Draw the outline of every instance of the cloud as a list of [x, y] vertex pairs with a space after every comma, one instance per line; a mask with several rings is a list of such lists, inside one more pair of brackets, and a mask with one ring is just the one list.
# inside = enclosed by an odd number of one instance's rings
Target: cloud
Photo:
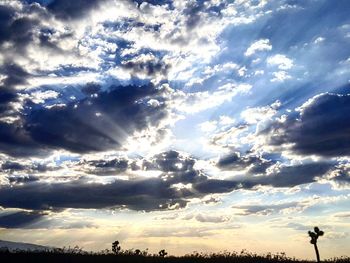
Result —
[[220, 158], [217, 163], [218, 168], [222, 170], [237, 170], [237, 171], [249, 168], [248, 172], [255, 174], [265, 173], [267, 168], [268, 168], [273, 165], [273, 162], [269, 160], [264, 159], [260, 157], [252, 155], [248, 156], [241, 156], [239, 152], [234, 152], [232, 153], [227, 155]]
[[26, 177], [33, 177], [30, 175], [34, 174], [39, 173], [45, 173], [49, 171], [54, 171], [59, 169], [60, 167], [52, 164], [46, 163], [37, 162], [30, 160], [26, 160], [26, 161], [22, 159], [23, 160], [17, 161], [6, 160], [0, 164], [0, 172], [2, 172], [5, 174], [10, 175], [14, 174], [16, 175], [20, 175]]
[[267, 59], [267, 64], [271, 66], [277, 66], [278, 69], [283, 70], [287, 70], [292, 68], [293, 66], [293, 60], [289, 58], [284, 55], [280, 54], [277, 54], [272, 56], [268, 58]]
[[130, 165], [128, 159], [124, 158], [111, 158], [113, 159], [103, 160], [83, 160], [73, 166], [73, 169], [76, 170], [96, 175], [115, 175], [120, 174], [126, 172]]
[[230, 221], [230, 217], [226, 216], [218, 215], [209, 215], [200, 213], [195, 216], [195, 218], [196, 220], [203, 223], [222, 223]]
[[269, 174], [265, 177], [257, 177], [255, 182], [259, 183], [263, 185], [271, 185], [275, 187], [292, 187], [303, 184], [315, 182], [316, 177], [320, 177], [324, 175], [334, 167], [334, 163], [330, 162], [315, 162], [311, 163], [308, 163], [296, 165], [283, 165], [277, 164], [273, 167], [270, 167]]
[[77, 0], [73, 1], [67, 0], [54, 0], [49, 3], [46, 7], [49, 11], [53, 13], [57, 18], [65, 20], [77, 19], [82, 17], [88, 15], [91, 10], [96, 9], [98, 8], [100, 4], [101, 4], [106, 1], [104, 0]]
[[269, 39], [260, 39], [250, 45], [244, 54], [246, 56], [250, 56], [254, 54], [258, 51], [269, 51], [273, 48], [272, 47], [270, 43]]
[[33, 107], [29, 102], [26, 108], [28, 112], [19, 122], [12, 124], [0, 123], [0, 128], [2, 152], [12, 155], [34, 155], [39, 153], [48, 149], [63, 149], [80, 153], [104, 150], [122, 148], [125, 141], [133, 132], [138, 131], [152, 127], [157, 127], [161, 120], [168, 116], [165, 104], [150, 105], [146, 102], [153, 97], [155, 97], [162, 101], [162, 90], [151, 85], [145, 86], [112, 86], [106, 91], [99, 92], [97, 96], [84, 98], [80, 100], [50, 107], [40, 106]]
[[299, 114], [290, 114], [284, 122], [279, 121], [274, 123], [262, 133], [268, 134], [269, 143], [273, 145], [283, 145], [292, 144], [291, 149], [299, 154], [306, 155], [316, 155], [328, 157], [345, 156], [350, 155], [350, 138], [348, 132], [349, 128], [350, 130], [348, 113], [350, 109], [350, 95], [344, 95], [328, 93], [323, 93], [314, 97], [302, 105], [299, 109]]
[[277, 71], [272, 73], [273, 77], [271, 80], [271, 82], [285, 82], [283, 81], [293, 78], [285, 71]]
[[220, 158], [216, 164], [219, 169], [223, 171], [242, 171], [247, 175], [244, 177], [237, 177], [236, 179], [223, 181], [221, 183], [223, 187], [235, 187], [237, 188], [242, 187], [248, 189], [258, 185], [267, 185], [275, 187], [292, 187], [303, 184], [315, 182], [316, 177], [321, 177], [334, 168], [334, 162], [307, 162], [300, 164], [289, 165], [276, 161], [265, 159], [261, 157], [252, 155], [242, 155], [238, 152], [234, 152], [221, 158]]
[[298, 206], [298, 202], [289, 202], [287, 203], [276, 204], [258, 205], [249, 205], [233, 206], [233, 208], [234, 208], [242, 210], [243, 211], [237, 214], [241, 215], [270, 215], [274, 213], [279, 213], [286, 209], [288, 209], [293, 208]]
[[25, 166], [17, 162], [5, 161], [7, 162], [5, 162], [1, 165], [1, 169], [4, 170], [11, 170], [9, 171], [18, 170], [24, 170], [25, 168]]
[[16, 109], [14, 109], [13, 103], [18, 102], [18, 95], [14, 87], [19, 84], [26, 84], [26, 78], [30, 75], [23, 68], [16, 64], [7, 62], [9, 63], [0, 64], [0, 72], [4, 77], [0, 83], [0, 120], [7, 121], [16, 115]]
[[[9, 42], [13, 44], [19, 53], [23, 53], [27, 45], [33, 40], [34, 34], [34, 28], [40, 23], [36, 19], [25, 17], [27, 16], [18, 17], [16, 13], [18, 11], [10, 6], [0, 5], [0, 19], [2, 26], [0, 33], [0, 44], [2, 44], [5, 42]], [[2, 45], [1, 50], [5, 47]]]
[[34, 223], [43, 218], [46, 214], [46, 213], [38, 211], [30, 211], [32, 212], [26, 211], [18, 211], [20, 212], [6, 213], [0, 213], [0, 228], [24, 228], [28, 225]]
[[167, 76], [168, 71], [170, 67], [170, 65], [165, 63], [165, 62], [151, 54], [141, 54], [141, 55], [132, 59], [122, 61], [122, 67], [131, 71], [132, 74], [140, 75], [144, 75], [147, 77], [159, 75], [163, 76]]
[[[35, 182], [13, 187], [2, 187], [0, 194], [0, 202], [2, 206], [29, 209], [43, 210], [55, 208], [93, 208], [97, 209], [104, 208], [121, 208], [123, 207], [134, 210], [147, 210], [145, 211], [179, 208], [184, 207], [188, 201], [183, 199], [184, 196], [177, 192], [159, 178], [147, 179], [131, 181], [119, 180], [109, 184], [91, 183], [86, 180], [81, 179], [63, 183], [55, 183]], [[12, 198], [8, 198], [11, 193]]]
[[[95, 180], [90, 177], [73, 177], [63, 182], [45, 180], [38, 180], [10, 186], [5, 186], [0, 189], [0, 205], [4, 207], [9, 207], [40, 210], [50, 209], [73, 208], [123, 208], [123, 207], [134, 210], [144, 210], [149, 211], [153, 210], [176, 209], [184, 207], [188, 203], [190, 198], [201, 197], [206, 194], [191, 188], [181, 188], [175, 187], [178, 183], [196, 185], [200, 182], [206, 181], [207, 177], [201, 172], [194, 168], [195, 160], [192, 158], [179, 153], [175, 151], [169, 151], [154, 156], [150, 159], [141, 161], [141, 167], [135, 166], [130, 162], [130, 168], [141, 171], [146, 170], [156, 170], [160, 171], [160, 175], [156, 177], [150, 178], [140, 176], [129, 180], [114, 179], [106, 183]], [[114, 161], [110, 162], [94, 161], [96, 162], [89, 162], [90, 167], [95, 165], [95, 169], [108, 168], [115, 165]]]
[[241, 84], [237, 85], [230, 83], [220, 86], [216, 91], [210, 92], [206, 91], [200, 92], [184, 92], [180, 90], [173, 92], [171, 96], [177, 111], [181, 112], [194, 114], [208, 109], [218, 107], [226, 102], [230, 102], [234, 97], [240, 94], [248, 94], [252, 87], [252, 85], [246, 84]]
[[[101, 181], [102, 177], [80, 176], [72, 176], [63, 181], [43, 179], [29, 180], [22, 180], [21, 184], [4, 185], [0, 190], [0, 205], [4, 207], [40, 210], [72, 208], [92, 208], [96, 209], [107, 208], [125, 208], [133, 210], [143, 210], [147, 211], [179, 209], [184, 207], [194, 198], [202, 198], [217, 193], [227, 193], [240, 189], [250, 189], [259, 185], [269, 185], [275, 187], [290, 187], [301, 184], [312, 182], [316, 176], [321, 176], [329, 169], [331, 165], [314, 164], [294, 166], [282, 166], [274, 167], [270, 173], [266, 173], [260, 176], [247, 176], [230, 179], [212, 179], [202, 171], [195, 168], [196, 159], [185, 154], [174, 151], [168, 151], [152, 156], [154, 157], [128, 162], [129, 163], [110, 161], [92, 161], [88, 163], [94, 173], [95, 168], [99, 172], [109, 174], [111, 166], [116, 175], [118, 169], [118, 165], [122, 164], [122, 170], [118, 172], [123, 174], [126, 169], [133, 170], [135, 174], [150, 171], [159, 171], [158, 176], [150, 177], [140, 175], [122, 179], [116, 177]], [[255, 162], [252, 158], [247, 162]], [[77, 167], [82, 167], [80, 162]], [[203, 216], [200, 220], [206, 220]], [[247, 165], [243, 162], [242, 166]]]

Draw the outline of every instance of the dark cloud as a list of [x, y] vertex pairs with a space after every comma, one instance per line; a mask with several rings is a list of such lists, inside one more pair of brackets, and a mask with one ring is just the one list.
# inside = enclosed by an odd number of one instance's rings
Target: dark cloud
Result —
[[207, 180], [207, 178], [201, 171], [194, 168], [196, 160], [191, 157], [183, 155], [176, 151], [172, 150], [156, 155], [150, 160], [144, 160], [141, 169], [146, 170], [155, 170], [163, 172], [160, 177], [164, 180], [171, 184], [183, 183], [186, 184], [191, 183], [195, 185], [203, 181]]
[[12, 22], [15, 15], [15, 11], [13, 8], [6, 6], [0, 5], [0, 22], [2, 26], [1, 25], [0, 32], [0, 43], [10, 38], [11, 33], [9, 29], [11, 25], [11, 21]]
[[[123, 207], [135, 210], [144, 210], [148, 211], [155, 210], [180, 208], [186, 206], [190, 198], [198, 197], [202, 197], [208, 193], [226, 192], [232, 190], [232, 188], [224, 190], [220, 187], [202, 190], [201, 184], [207, 181], [210, 185], [213, 181], [209, 180], [202, 172], [194, 169], [195, 160], [190, 157], [186, 156], [175, 151], [170, 151], [155, 156], [143, 167], [139, 167], [139, 169], [157, 169], [162, 171], [161, 175], [155, 178], [134, 178], [131, 180], [116, 180], [110, 184], [91, 183], [91, 178], [81, 178], [67, 182], [62, 183], [37, 181], [25, 182], [19, 185], [5, 186], [0, 189], [0, 205], [4, 207], [11, 207], [41, 210], [45, 209], [80, 208], [96, 208]], [[108, 161], [104, 162], [100, 161], [95, 161], [88, 164], [102, 169], [106, 169], [120, 165], [122, 162]], [[194, 188], [186, 188], [180, 189], [173, 186], [179, 183], [187, 184], [192, 183]], [[122, 168], [126, 168], [125, 162]]]
[[192, 29], [193, 28], [199, 23], [201, 18], [200, 13], [204, 8], [204, 1], [193, 1], [189, 3], [188, 3], [185, 10], [184, 9], [184, 14], [185, 14], [187, 18], [186, 22], [186, 26], [188, 29]]
[[[26, 78], [30, 75], [23, 68], [16, 64], [12, 63], [5, 63], [0, 66], [0, 73], [5, 76], [2, 81], [2, 85], [0, 85], [0, 117], [8, 117], [14, 114], [13, 108], [11, 105], [12, 102], [16, 102], [18, 98], [18, 95], [14, 87], [19, 84], [26, 84]], [[1, 133], [1, 126], [0, 128], [0, 135]], [[0, 50], [1, 52], [1, 47]]]
[[333, 180], [341, 185], [344, 184], [349, 184], [350, 182], [350, 170], [349, 163], [345, 162], [346, 163], [341, 163], [336, 166], [332, 174], [332, 180]]
[[194, 163], [195, 165], [195, 161], [193, 158], [184, 156], [179, 153], [179, 152], [172, 150], [166, 152], [158, 154], [153, 157], [151, 161], [145, 161], [143, 164], [143, 169], [148, 170], [160, 170], [164, 172], [181, 172], [193, 169]]
[[138, 7], [139, 6], [143, 3], [147, 3], [153, 5], [168, 5], [172, 7], [173, 1], [174, 0], [131, 0], [136, 3], [137, 3]]
[[32, 162], [30, 164], [26, 164], [15, 161], [11, 161], [7, 160], [8, 161], [3, 162], [0, 167], [0, 171], [10, 174], [12, 174], [15, 172], [20, 172], [24, 174], [26, 173], [27, 174], [34, 173], [52, 171], [57, 170], [60, 168], [57, 166], [49, 166], [45, 164], [43, 164]]
[[[1, 86], [0, 87], [0, 107], [2, 107], [8, 103], [16, 98], [16, 96], [15, 92], [5, 87]], [[1, 108], [0, 108], [0, 112], [1, 112]]]
[[273, 173], [263, 177], [256, 177], [255, 182], [264, 185], [271, 185], [275, 187], [291, 187], [303, 184], [315, 182], [315, 177], [320, 177], [324, 175], [334, 167], [334, 163], [330, 162], [317, 162], [313, 163], [309, 163], [297, 165], [289, 166], [284, 166], [280, 167]]
[[308, 155], [317, 155], [329, 157], [346, 156], [350, 154], [350, 138], [349, 134], [350, 126], [350, 116], [348, 113], [350, 110], [350, 95], [346, 95], [330, 94], [326, 93], [314, 97], [310, 103], [303, 108], [299, 116], [296, 117], [292, 115], [284, 123], [275, 123], [262, 133], [268, 134], [271, 145], [280, 145], [293, 143], [293, 150], [299, 154]]
[[[93, 208], [124, 207], [135, 210], [155, 210], [179, 208], [186, 206], [189, 198], [203, 196], [204, 194], [195, 189], [178, 189], [172, 186], [178, 183], [189, 183], [198, 184], [198, 182], [207, 180], [201, 172], [194, 169], [195, 160], [187, 156], [185, 156], [175, 151], [170, 151], [155, 156], [143, 167], [138, 167], [138, 169], [158, 169], [163, 173], [157, 178], [141, 178], [129, 180], [116, 180], [110, 184], [90, 183], [91, 178], [86, 179], [82, 178], [63, 183], [51, 183], [39, 181], [29, 182], [19, 185], [5, 186], [0, 189], [0, 205], [6, 207], [13, 207], [38, 210], [55, 208], [59, 209], [64, 208]], [[122, 169], [127, 169], [128, 163], [122, 159], [108, 161], [98, 161], [83, 162], [96, 169]]]
[[[237, 181], [233, 180], [227, 180], [211, 179], [207, 179], [206, 180], [202, 180], [202, 181], [197, 183], [194, 187], [197, 191], [203, 194], [220, 193], [226, 193], [242, 187], [242, 182]], [[248, 184], [244, 187], [251, 188], [250, 183], [246, 183]]]
[[12, 63], [6, 63], [0, 67], [0, 72], [6, 76], [4, 80], [3, 81], [5, 87], [10, 87], [21, 84], [25, 84], [26, 83], [26, 79], [30, 74], [23, 69], [23, 68], [16, 64]]
[[74, 168], [83, 171], [87, 173], [98, 175], [114, 175], [126, 172], [129, 167], [129, 160], [124, 158], [113, 158], [115, 159], [107, 160], [88, 160], [90, 161], [84, 160], [79, 162], [79, 164], [75, 165]]
[[[30, 181], [10, 186], [3, 186], [0, 190], [0, 206], [9, 207], [40, 210], [51, 209], [78, 208], [119, 208], [123, 207], [134, 210], [147, 210], [145, 211], [168, 209], [183, 208], [193, 198], [202, 198], [207, 195], [218, 193], [227, 193], [239, 189], [250, 189], [259, 185], [269, 185], [275, 187], [290, 187], [300, 184], [312, 182], [316, 176], [322, 176], [332, 165], [323, 165], [318, 163], [306, 165], [279, 167], [274, 174], [259, 176], [248, 176], [222, 180], [210, 178], [201, 171], [194, 168], [196, 160], [190, 157], [175, 151], [169, 151], [156, 155], [148, 160], [143, 160], [142, 167], [135, 167], [131, 161], [127, 162], [129, 168], [144, 170], [156, 170], [161, 171], [160, 175], [154, 178], [140, 177], [127, 180], [116, 179], [112, 182], [105, 184], [97, 182], [91, 182], [91, 177], [85, 178], [84, 177], [64, 182]], [[110, 171], [110, 167], [115, 172], [121, 166], [123, 171], [127, 167], [127, 163], [113, 161], [95, 161], [88, 163], [92, 168]], [[191, 187], [180, 187], [190, 183]]]
[[[38, 27], [39, 23], [36, 19], [28, 18], [25, 12], [20, 15], [18, 13], [14, 8], [0, 4], [0, 22], [1, 26], [0, 31], [0, 51], [3, 56], [3, 62], [0, 66], [0, 74], [3, 75], [2, 83], [0, 86], [0, 117], [10, 117], [14, 115], [12, 103], [17, 101], [18, 95], [15, 89], [15, 86], [21, 84], [25, 84], [27, 79], [30, 75], [26, 70], [13, 61], [15, 55], [17, 56], [21, 56], [25, 55], [28, 44], [32, 42], [35, 36], [35, 29]], [[0, 127], [1, 131], [3, 127]]]
[[101, 86], [99, 84], [95, 83], [88, 83], [82, 87], [82, 93], [83, 91], [86, 95], [90, 95], [99, 93], [101, 89]]
[[165, 103], [161, 103], [157, 106], [151, 105], [147, 102], [152, 97], [164, 102], [162, 95], [163, 90], [152, 85], [145, 86], [112, 86], [106, 91], [101, 92], [96, 96], [92, 97], [88, 97], [76, 102], [71, 102], [63, 106], [59, 106], [48, 108], [44, 106], [39, 106], [28, 102], [25, 108], [26, 113], [22, 116], [21, 123], [10, 124], [4, 123], [0, 123], [0, 141], [1, 151], [11, 155], [31, 155], [39, 154], [49, 149], [65, 149], [74, 152], [82, 153], [94, 151], [101, 151], [109, 149], [121, 149], [125, 140], [128, 136], [132, 135], [134, 131], [139, 131], [151, 127], [157, 126], [163, 118], [167, 117], [167, 111]]
[[40, 23], [36, 20], [25, 16], [19, 16], [21, 17], [16, 16], [16, 11], [11, 7], [0, 5], [0, 21], [1, 25], [0, 34], [0, 45], [4, 43], [5, 41], [9, 42], [14, 45], [17, 53], [23, 53], [24, 49], [33, 39], [35, 33], [34, 28]]
[[5, 162], [1, 165], [1, 169], [4, 170], [17, 171], [21, 171], [25, 169], [25, 166], [17, 162], [7, 161]]
[[2, 152], [14, 156], [21, 156], [40, 155], [46, 153], [45, 149], [39, 148], [38, 144], [33, 141], [25, 130], [21, 121], [17, 121], [13, 123], [0, 122], [0, 152]]
[[[229, 189], [236, 187], [251, 188], [257, 185], [269, 185], [275, 187], [292, 187], [298, 185], [314, 182], [316, 177], [320, 177], [324, 175], [334, 167], [335, 163], [333, 162], [315, 162], [296, 165], [278, 165], [276, 161], [266, 160], [260, 157], [251, 155], [245, 156], [234, 152], [222, 158], [217, 162], [217, 166], [222, 170], [228, 171], [233, 170], [239, 171], [248, 168], [245, 178], [238, 178], [235, 182], [223, 182], [220, 180], [219, 184], [222, 184], [223, 189], [225, 192], [225, 187]], [[206, 182], [204, 186], [209, 188], [212, 186]], [[272, 169], [270, 173], [266, 173], [268, 168]]]
[[80, 18], [85, 16], [88, 15], [91, 10], [96, 9], [98, 8], [100, 4], [101, 4], [106, 1], [104, 0], [73, 0], [75, 1], [67, 0], [55, 0], [51, 2], [47, 5], [47, 9], [54, 14], [57, 18], [65, 20], [71, 20]]
[[33, 140], [40, 144], [50, 146], [56, 148], [63, 148], [75, 152], [81, 152], [98, 151], [115, 148], [113, 149], [122, 148], [125, 139], [135, 131], [141, 130], [151, 126], [156, 126], [166, 115], [165, 106], [161, 105], [154, 107], [147, 104], [147, 99], [154, 96], [161, 95], [161, 91], [153, 86], [141, 86], [111, 87], [110, 91], [99, 93], [97, 97], [92, 98], [88, 98], [76, 103], [71, 103], [63, 107], [55, 107], [50, 109], [44, 108], [33, 110], [29, 113], [26, 122], [26, 129]]
[[153, 76], [159, 74], [163, 75], [167, 75], [169, 68], [170, 70], [170, 65], [165, 63], [165, 62], [157, 58], [153, 59], [155, 60], [139, 60], [125, 61], [120, 65], [126, 69], [130, 70], [132, 74], [145, 74], [149, 76]]
[[[12, 54], [26, 56], [27, 47], [30, 45], [37, 45], [39, 41], [40, 47], [52, 48], [56, 52], [63, 52], [58, 46], [58, 41], [62, 40], [68, 37], [71, 37], [71, 33], [59, 33], [53, 28], [42, 25], [41, 21], [46, 20], [50, 20], [52, 16], [45, 8], [36, 3], [32, 3], [24, 2], [25, 5], [19, 10], [6, 6], [0, 4], [0, 22], [2, 26], [0, 30], [0, 51], [2, 51], [10, 62], [14, 60]], [[52, 40], [52, 35], [55, 35], [56, 40]], [[6, 42], [10, 45], [1, 45]], [[57, 1], [61, 3], [65, 1]]]
[[187, 202], [184, 198], [184, 193], [177, 191], [176, 189], [170, 188], [168, 183], [159, 178], [143, 179], [130, 181], [122, 180], [118, 180], [111, 184], [89, 183], [81, 179], [76, 181], [61, 183], [54, 183], [34, 182], [12, 187], [2, 187], [0, 191], [0, 204], [4, 207], [15, 207], [27, 209], [36, 209], [40, 210], [54, 208], [101, 208], [124, 207], [135, 210], [144, 210], [148, 211], [155, 210], [168, 209], [174, 206], [178, 208], [184, 207]]
[[220, 158], [217, 164], [218, 167], [222, 170], [241, 170], [246, 168], [249, 167], [249, 168], [248, 172], [252, 174], [258, 174], [265, 173], [267, 168], [271, 166], [275, 162], [268, 160], [266, 160], [260, 157], [252, 155], [246, 155], [241, 156], [238, 152], [234, 152], [230, 154]]
[[32, 182], [39, 181], [39, 177], [31, 175], [15, 175], [17, 176], [10, 175], [12, 176], [8, 176], [8, 181], [9, 179], [10, 184], [19, 184]]
[[207, 2], [204, 0], [194, 0], [196, 1], [191, 1], [187, 3], [186, 7], [184, 10], [184, 14], [186, 17], [186, 28], [190, 30], [194, 28], [199, 25], [200, 25], [203, 15], [206, 14], [210, 16], [219, 16], [221, 15], [221, 11], [227, 4], [225, 3], [215, 4]]
[[30, 224], [34, 223], [41, 219], [45, 214], [46, 213], [35, 211], [30, 211], [32, 212], [24, 211], [18, 211], [20, 212], [16, 212], [8, 214], [0, 214], [0, 228], [21, 228], [25, 227]]

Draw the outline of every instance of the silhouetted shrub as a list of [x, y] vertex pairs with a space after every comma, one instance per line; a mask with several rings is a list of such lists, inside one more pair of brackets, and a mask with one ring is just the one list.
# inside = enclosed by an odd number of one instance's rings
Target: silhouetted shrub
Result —
[[168, 253], [164, 250], [166, 249], [161, 249], [163, 250], [160, 250], [158, 254], [159, 256], [164, 258]]
[[119, 241], [116, 241], [112, 243], [112, 249], [113, 253], [118, 254], [120, 252], [121, 248], [119, 244], [120, 244]]

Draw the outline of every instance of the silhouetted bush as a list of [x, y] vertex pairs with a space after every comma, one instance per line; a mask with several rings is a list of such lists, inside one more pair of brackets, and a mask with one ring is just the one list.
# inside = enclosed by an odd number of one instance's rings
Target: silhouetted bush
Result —
[[112, 251], [116, 254], [118, 254], [120, 252], [121, 248], [119, 241], [116, 241], [112, 243]]
[[[91, 263], [95, 262], [102, 263], [107, 263], [111, 262], [118, 263], [188, 263], [310, 263], [313, 261], [302, 260], [298, 260], [294, 258], [287, 257], [283, 252], [275, 254], [268, 253], [263, 255], [259, 255], [255, 253], [251, 253], [246, 250], [242, 250], [241, 252], [228, 252], [226, 251], [218, 253], [200, 253], [196, 252], [179, 257], [171, 256], [166, 257], [162, 254], [148, 254], [147, 250], [143, 251], [138, 249], [134, 250], [121, 250], [120, 248], [118, 255], [109, 250], [105, 250], [98, 252], [89, 252], [83, 251], [78, 247], [69, 248], [58, 249], [54, 249], [46, 251], [25, 251], [15, 250], [17, 251], [0, 250], [0, 262], [4, 262], [39, 263], [43, 262], [56, 263]], [[350, 263], [350, 257], [340, 257], [327, 260], [323, 262], [346, 263]]]
[[[119, 241], [112, 242], [112, 250], [107, 249], [96, 252], [88, 252], [77, 246], [73, 247], [54, 248], [45, 250], [34, 250], [30, 251], [18, 250], [10, 250], [6, 248], [0, 248], [0, 262], [7, 262], [36, 263], [46, 262], [53, 263], [96, 263], [107, 263], [111, 262], [118, 263], [191, 263], [310, 263], [313, 261], [301, 260], [289, 257], [283, 252], [275, 254], [269, 253], [261, 255], [243, 250], [239, 252], [233, 252], [225, 251], [217, 253], [203, 253], [195, 252], [181, 256], [176, 257], [170, 255], [163, 249], [156, 254], [149, 254], [147, 249], [142, 251], [139, 249], [132, 249], [122, 250]], [[325, 234], [315, 226], [314, 232], [308, 231], [311, 238], [311, 244], [316, 245], [318, 237]], [[350, 263], [350, 257], [340, 257], [327, 260], [323, 262], [336, 263]]]

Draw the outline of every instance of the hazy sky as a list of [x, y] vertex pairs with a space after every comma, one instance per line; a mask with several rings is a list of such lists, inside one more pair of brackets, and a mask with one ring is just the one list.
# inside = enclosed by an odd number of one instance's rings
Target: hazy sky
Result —
[[321, 257], [341, 256], [349, 252], [350, 238], [350, 0], [187, 0], [127, 0], [8, 0], [0, 0], [0, 239], [56, 246], [78, 245], [88, 250], [110, 249], [112, 241], [119, 240], [123, 248], [149, 249], [152, 253], [164, 248], [171, 254], [180, 254], [196, 251], [248, 250], [260, 253], [285, 251], [290, 256], [309, 258], [315, 255], [306, 232], [317, 225], [327, 234], [319, 240]]

